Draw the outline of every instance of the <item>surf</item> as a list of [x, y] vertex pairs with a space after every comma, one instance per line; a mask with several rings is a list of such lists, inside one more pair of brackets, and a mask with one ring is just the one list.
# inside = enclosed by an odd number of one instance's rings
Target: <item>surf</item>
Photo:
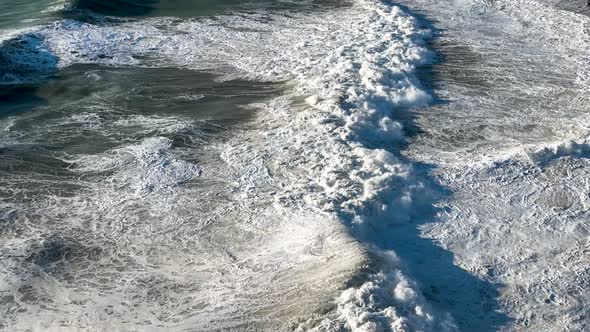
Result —
[[[21, 185], [3, 176], [12, 193], [3, 197], [4, 215], [11, 220], [8, 235], [3, 255], [13, 257], [4, 264], [2, 290], [10, 295], [7, 323], [16, 328], [130, 328], [144, 324], [154, 329], [193, 328], [216, 330], [231, 328], [330, 330], [338, 329], [457, 330], [452, 317], [427, 301], [412, 274], [386, 241], [392, 231], [428, 215], [439, 194], [438, 189], [414, 163], [400, 153], [407, 140], [403, 111], [428, 104], [432, 100], [416, 76], [417, 68], [434, 60], [426, 45], [432, 33], [402, 8], [387, 2], [363, 1], [340, 8], [316, 11], [263, 11], [183, 19], [139, 13], [144, 18], [83, 20], [66, 17], [15, 36], [1, 45], [5, 61], [14, 67], [5, 84], [37, 84], [36, 96], [70, 75], [98, 82], [111, 82], [119, 72], [131, 75], [141, 67], [146, 72], [177, 68], [185, 73], [214, 72], [216, 82], [257, 81], [259, 91], [283, 84], [278, 97], [261, 91], [261, 98], [239, 99], [237, 109], [254, 110], [252, 118], [229, 125], [204, 115], [199, 121], [191, 112], [149, 114], [150, 104], [134, 109], [139, 101], [119, 90], [93, 90], [82, 94], [77, 113], [30, 113], [31, 122], [17, 114], [7, 116], [3, 141], [10, 142], [9, 151], [44, 151], [57, 149], [57, 155], [47, 154], [46, 168], [64, 170], [44, 178], [42, 169], [31, 169], [32, 180]], [[212, 100], [220, 91], [192, 88], [178, 96], [188, 105]], [[67, 189], [38, 197], [33, 188], [47, 186], [55, 181], [67, 182]], [[168, 96], [153, 93], [143, 94], [157, 108], [165, 109]], [[84, 134], [110, 142], [98, 150], [85, 147]], [[57, 133], [55, 143], [40, 142], [42, 130]], [[59, 304], [58, 312], [44, 310], [48, 299]], [[141, 96], [145, 88], [131, 84], [128, 89]], [[89, 3], [87, 10], [110, 13]], [[23, 163], [27, 159], [17, 152], [14, 162]], [[154, 9], [151, 3], [131, 10]], [[38, 317], [35, 327], [27, 317]], [[121, 99], [122, 105], [104, 102]], [[43, 61], [44, 54], [55, 60]]]

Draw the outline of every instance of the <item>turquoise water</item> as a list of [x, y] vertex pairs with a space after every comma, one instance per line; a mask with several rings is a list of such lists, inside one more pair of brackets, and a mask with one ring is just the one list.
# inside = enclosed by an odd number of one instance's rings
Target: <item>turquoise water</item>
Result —
[[2, 0], [0, 3], [0, 29], [14, 29], [33, 25], [39, 23], [47, 22], [52, 18], [51, 7], [58, 7], [61, 1], [51, 0], [30, 0], [14, 1]]

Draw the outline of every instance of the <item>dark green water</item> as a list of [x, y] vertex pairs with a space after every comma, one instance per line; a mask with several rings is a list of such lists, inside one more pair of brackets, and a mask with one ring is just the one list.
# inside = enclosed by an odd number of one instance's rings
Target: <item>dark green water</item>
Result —
[[[140, 140], [157, 132], [143, 132], [132, 126], [124, 131], [111, 129], [112, 122], [131, 117], [166, 117], [172, 119], [185, 119], [192, 122], [201, 122], [208, 133], [219, 132], [237, 125], [245, 124], [253, 114], [253, 110], [247, 110], [243, 107], [254, 102], [263, 100], [279, 93], [281, 84], [237, 80], [217, 81], [215, 74], [172, 68], [111, 68], [94, 65], [76, 65], [62, 70], [54, 77], [42, 83], [6, 87], [2, 90], [3, 96], [0, 106], [2, 110], [0, 118], [10, 118], [13, 122], [11, 130], [26, 133], [27, 141], [46, 149], [67, 152], [102, 152], [130, 140]], [[94, 130], [82, 127], [83, 123], [68, 123], [68, 119], [82, 114], [90, 114], [102, 124]], [[171, 137], [182, 141], [182, 133], [173, 133]]]

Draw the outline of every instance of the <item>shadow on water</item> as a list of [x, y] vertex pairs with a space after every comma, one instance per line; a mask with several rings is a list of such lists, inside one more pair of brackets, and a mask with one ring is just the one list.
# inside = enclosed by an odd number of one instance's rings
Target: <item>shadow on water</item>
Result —
[[35, 107], [43, 104], [45, 101], [37, 95], [39, 84], [56, 74], [58, 70], [58, 59], [43, 46], [43, 40], [39, 37], [32, 34], [25, 34], [5, 40], [0, 43], [0, 118], [29, 111]]
[[412, 211], [406, 220], [376, 227], [378, 239], [375, 243], [380, 250], [393, 250], [409, 270], [412, 276], [418, 280], [423, 294], [432, 305], [439, 310], [450, 313], [461, 331], [474, 331], [489, 332], [498, 330], [510, 321], [509, 317], [500, 312], [499, 293], [501, 286], [482, 279], [456, 265], [453, 253], [440, 247], [433, 239], [423, 237], [420, 230], [421, 226], [428, 223], [437, 222], [437, 214], [444, 211], [437, 207], [437, 203], [441, 201], [451, 199], [453, 193], [441, 186], [432, 175], [435, 165], [413, 162], [415, 175], [426, 189], [416, 192], [418, 202], [413, 202]]
[[[400, 197], [418, 181], [424, 184], [424, 188], [416, 190], [412, 196], [414, 200], [411, 207], [398, 206], [391, 209], [393, 217], [386, 220], [371, 218], [369, 227], [357, 232], [353, 226], [353, 231], [362, 242], [381, 250], [393, 250], [411, 274], [418, 282], [424, 296], [438, 310], [450, 313], [461, 331], [491, 332], [500, 330], [512, 320], [500, 311], [499, 291], [502, 286], [480, 278], [456, 265], [453, 253], [441, 247], [432, 239], [424, 238], [421, 232], [421, 225], [438, 222], [437, 215], [444, 211], [438, 206], [440, 202], [452, 199], [453, 193], [439, 184], [433, 174], [436, 165], [417, 162], [401, 155], [398, 151], [399, 146], [393, 148], [389, 145], [376, 143], [371, 147], [387, 150], [398, 156], [403, 162], [413, 165], [415, 178], [408, 180], [402, 177], [393, 193], [387, 193], [393, 197]], [[424, 82], [423, 86], [433, 97], [432, 106], [450, 103], [438, 96], [436, 92], [441, 85], [442, 78], [438, 65], [429, 65], [419, 69], [418, 77]], [[415, 110], [403, 110], [392, 117], [403, 123], [408, 139], [402, 150], [407, 149], [412, 139], [422, 134]], [[421, 25], [434, 31], [434, 46], [441, 31], [435, 28], [425, 15], [415, 12], [403, 6], [399, 6], [417, 18]], [[441, 54], [436, 54], [437, 63], [446, 61], [445, 56]], [[395, 212], [409, 210], [408, 214]]]
[[[449, 313], [454, 319], [460, 331], [492, 332], [500, 330], [510, 322], [510, 318], [500, 311], [499, 290], [502, 286], [477, 277], [455, 264], [453, 253], [441, 247], [432, 239], [424, 238], [421, 232], [421, 225], [438, 222], [437, 215], [444, 211], [437, 206], [439, 202], [451, 199], [453, 193], [439, 184], [432, 174], [435, 169], [434, 165], [416, 162], [398, 155], [403, 163], [412, 163], [414, 171], [414, 181], [406, 183], [398, 183], [399, 187], [398, 191], [392, 193], [393, 197], [402, 197], [407, 189], [416, 184], [416, 179], [425, 187], [414, 192], [411, 210], [408, 214], [401, 212], [401, 216], [395, 216], [387, 220], [371, 219], [368, 229], [359, 232], [353, 231], [358, 239], [381, 251], [394, 251], [412, 277], [417, 280], [423, 295], [438, 311]], [[403, 123], [408, 124], [410, 117], [406, 116]], [[399, 211], [404, 211], [407, 207], [398, 206]], [[387, 150], [387, 145], [380, 148]]]

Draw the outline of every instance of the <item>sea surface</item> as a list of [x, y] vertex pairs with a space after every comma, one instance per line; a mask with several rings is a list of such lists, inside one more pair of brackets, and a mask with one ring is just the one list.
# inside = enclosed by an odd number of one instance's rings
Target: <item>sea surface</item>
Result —
[[28, 331], [576, 331], [589, 330], [590, 194], [590, 19], [579, 3], [524, 0], [417, 0], [413, 1], [357, 0], [246, 1], [236, 0], [0, 0], [0, 331]]

